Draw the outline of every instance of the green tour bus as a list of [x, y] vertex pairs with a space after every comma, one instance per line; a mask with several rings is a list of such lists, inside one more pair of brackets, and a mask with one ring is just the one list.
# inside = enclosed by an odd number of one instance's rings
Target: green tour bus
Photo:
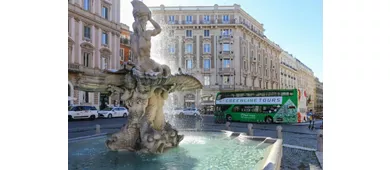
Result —
[[215, 119], [216, 123], [223, 123], [226, 121], [253, 122], [262, 123], [260, 122], [271, 123], [298, 123], [306, 120], [306, 102], [303, 102], [301, 107], [298, 102], [305, 100], [301, 94], [301, 90], [295, 89], [276, 89], [272, 90], [250, 91], [217, 92], [215, 103]]

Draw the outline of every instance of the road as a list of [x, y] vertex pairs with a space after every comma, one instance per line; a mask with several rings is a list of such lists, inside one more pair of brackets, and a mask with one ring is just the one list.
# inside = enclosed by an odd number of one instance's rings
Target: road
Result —
[[[97, 124], [99, 124], [103, 132], [110, 133], [117, 131], [121, 126], [127, 122], [127, 118], [113, 118], [111, 119], [107, 119], [85, 120], [78, 120], [72, 121], [68, 123], [68, 138], [72, 138], [82, 136], [93, 134], [94, 131]], [[277, 126], [280, 125], [283, 127], [283, 132], [289, 132], [299, 134], [315, 134], [316, 132], [308, 129], [308, 125], [302, 124], [303, 125], [280, 124], [260, 124], [254, 123], [252, 127], [256, 130], [267, 131], [275, 131]], [[198, 118], [190, 116], [185, 118], [169, 118], [168, 121], [177, 128], [181, 129], [186, 128], [195, 128], [195, 123]], [[225, 124], [218, 124], [214, 123], [214, 117], [209, 115], [201, 116], [201, 122], [202, 128], [207, 129], [224, 129]], [[231, 128], [243, 131], [245, 131], [248, 123], [232, 122], [231, 124]], [[319, 129], [321, 122], [316, 122], [316, 128]]]

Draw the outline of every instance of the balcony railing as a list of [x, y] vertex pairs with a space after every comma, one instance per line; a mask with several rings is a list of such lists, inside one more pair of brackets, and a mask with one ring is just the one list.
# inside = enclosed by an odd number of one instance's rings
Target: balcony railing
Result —
[[82, 68], [79, 64], [69, 63], [68, 64], [68, 70], [70, 71], [79, 72], [83, 72]]
[[219, 71], [222, 72], [226, 72], [226, 73], [230, 72], [234, 72], [234, 68], [219, 68]]
[[209, 68], [203, 68], [202, 71], [204, 73], [210, 73], [211, 71], [211, 69]]
[[220, 90], [234, 90], [235, 86], [233, 85], [219, 85]]
[[120, 42], [121, 44], [130, 45], [130, 40], [126, 38], [120, 38]]

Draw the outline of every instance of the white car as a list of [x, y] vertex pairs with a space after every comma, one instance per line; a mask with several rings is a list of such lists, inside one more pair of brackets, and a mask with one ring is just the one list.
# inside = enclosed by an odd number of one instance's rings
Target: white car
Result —
[[96, 107], [92, 106], [69, 106], [68, 109], [68, 120], [79, 119], [89, 119], [93, 120], [99, 117], [98, 116], [98, 115]]
[[109, 118], [116, 117], [127, 117], [129, 114], [128, 110], [124, 107], [108, 107], [102, 110], [98, 111], [99, 117]]
[[180, 116], [185, 116], [183, 115], [190, 116], [200, 116], [200, 113], [198, 109], [194, 108], [185, 108], [187, 109], [175, 110], [175, 113], [179, 115]]

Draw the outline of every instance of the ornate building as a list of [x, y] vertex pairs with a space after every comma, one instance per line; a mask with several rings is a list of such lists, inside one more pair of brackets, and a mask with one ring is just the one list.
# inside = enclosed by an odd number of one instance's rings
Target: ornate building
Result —
[[174, 97], [177, 101], [178, 107], [194, 107], [210, 109], [214, 103], [214, 97], [218, 91], [233, 90], [244, 90], [277, 89], [280, 87], [280, 61], [279, 57], [282, 50], [278, 45], [274, 43], [265, 36], [263, 25], [257, 21], [242, 9], [238, 4], [231, 6], [171, 6], [167, 7], [163, 5], [156, 7], [151, 7], [154, 18], [162, 24], [163, 30], [161, 41], [164, 46], [160, 51], [165, 57], [166, 63], [173, 67], [172, 70], [179, 68], [184, 72], [191, 74], [198, 78], [203, 83], [204, 87], [202, 90], [178, 94]]
[[301, 60], [296, 59], [298, 69], [297, 80], [298, 88], [304, 90], [304, 95], [306, 95], [307, 99], [307, 110], [313, 109], [314, 111], [314, 107], [315, 89], [314, 72], [307, 66], [300, 61]]
[[103, 69], [119, 69], [120, 65], [120, 35], [121, 31], [120, 18], [120, 1], [108, 0], [69, 0], [68, 3], [68, 97], [68, 104], [75, 104], [92, 105], [98, 107], [96, 108], [103, 107], [105, 103], [112, 104], [120, 98], [118, 96], [110, 98], [105, 94], [94, 92], [82, 91], [79, 87], [79, 83], [86, 83], [92, 86], [98, 83], [102, 79], [101, 74]]
[[285, 51], [283, 51], [280, 55], [281, 62], [280, 67], [280, 75], [281, 73], [280, 80], [280, 89], [293, 89], [298, 87], [297, 80], [297, 76], [298, 72], [296, 60], [292, 55]]
[[131, 51], [130, 44], [130, 40], [132, 32], [129, 30], [129, 26], [125, 25], [126, 24], [121, 23], [121, 28], [120, 45], [120, 54], [119, 52], [120, 58], [120, 63], [122, 66], [123, 62], [130, 60]]
[[315, 87], [316, 96], [314, 102], [314, 109], [317, 114], [322, 115], [323, 111], [323, 83], [318, 80], [320, 79], [316, 78], [315, 77], [316, 89]]

